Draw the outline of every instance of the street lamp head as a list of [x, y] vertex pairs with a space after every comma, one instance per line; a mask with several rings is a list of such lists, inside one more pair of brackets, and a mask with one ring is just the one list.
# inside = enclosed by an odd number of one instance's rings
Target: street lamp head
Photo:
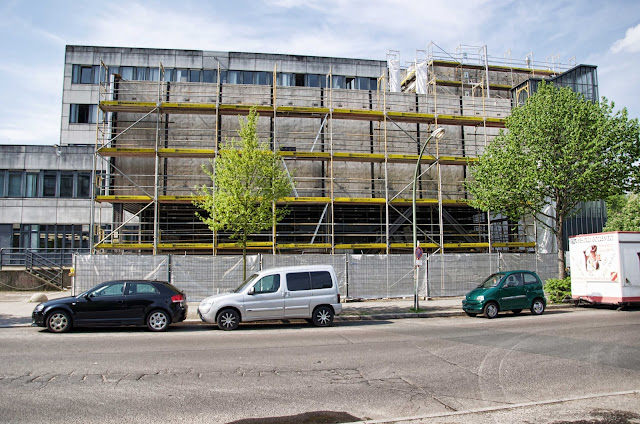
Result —
[[439, 140], [443, 137], [445, 133], [445, 129], [442, 127], [438, 128], [432, 133], [432, 136]]

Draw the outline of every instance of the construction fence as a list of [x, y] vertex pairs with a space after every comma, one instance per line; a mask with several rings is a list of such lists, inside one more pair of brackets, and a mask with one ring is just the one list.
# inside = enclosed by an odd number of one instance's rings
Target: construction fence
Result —
[[[199, 301], [208, 296], [234, 289], [243, 282], [243, 256], [222, 255], [214, 256], [174, 255], [76, 255], [74, 257], [73, 295], [78, 294], [104, 281], [125, 279], [151, 279], [168, 281], [185, 293], [190, 301]], [[353, 299], [401, 298], [413, 296], [415, 291], [414, 268], [416, 261], [413, 255], [345, 254], [330, 255], [320, 254], [288, 255], [255, 254], [247, 256], [247, 276], [260, 270], [280, 266], [328, 264], [334, 266], [339, 282], [342, 298]], [[557, 276], [557, 254], [537, 254], [495, 253], [491, 254], [433, 254], [419, 261], [417, 276], [419, 283], [418, 292], [420, 296], [433, 297], [461, 296], [472, 289], [493, 272], [513, 270], [529, 270], [537, 272], [543, 281]]]

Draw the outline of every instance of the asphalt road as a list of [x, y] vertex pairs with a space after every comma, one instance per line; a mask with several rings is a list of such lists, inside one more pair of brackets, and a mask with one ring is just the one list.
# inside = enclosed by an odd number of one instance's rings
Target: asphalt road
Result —
[[527, 422], [550, 423], [573, 422], [639, 422], [640, 414], [640, 311], [593, 309], [549, 311], [542, 316], [504, 314], [493, 320], [466, 317], [343, 322], [329, 328], [316, 328], [303, 323], [268, 323], [242, 326], [235, 332], [224, 332], [205, 325], [180, 325], [158, 334], [135, 328], [80, 330], [67, 334], [50, 334], [38, 327], [0, 328], [0, 422], [23, 423], [45, 422], [120, 423], [140, 422], [240, 423], [339, 422], [370, 420], [377, 422]]

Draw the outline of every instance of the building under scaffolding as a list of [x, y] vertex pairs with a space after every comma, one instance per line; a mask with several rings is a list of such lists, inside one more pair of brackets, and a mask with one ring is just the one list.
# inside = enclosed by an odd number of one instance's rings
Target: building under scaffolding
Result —
[[[95, 182], [92, 196], [96, 205], [112, 204], [113, 216], [92, 212], [92, 238], [95, 251], [210, 253], [238, 253], [237, 243], [225, 232], [214, 233], [196, 218], [192, 202], [195, 186], [211, 183], [200, 167], [210, 165], [224, 141], [237, 136], [238, 119], [256, 105], [259, 115], [259, 137], [279, 154], [292, 182], [291, 195], [281, 201], [291, 212], [271, 230], [253, 236], [248, 248], [267, 253], [396, 253], [412, 251], [412, 225], [415, 218], [420, 244], [427, 251], [454, 252], [534, 251], [537, 237], [534, 221], [516, 222], [469, 207], [464, 183], [468, 169], [503, 127], [512, 106], [513, 90], [533, 78], [556, 78], [570, 67], [554, 63], [534, 63], [531, 56], [519, 62], [506, 56], [499, 59], [488, 57], [486, 48], [460, 46], [455, 53], [446, 53], [432, 43], [411, 66], [402, 67], [393, 51], [384, 61], [269, 54], [67, 46], [67, 75], [72, 84], [93, 83], [91, 105], [74, 103], [75, 90], [65, 89], [64, 107], [69, 104], [69, 125], [63, 118], [62, 143], [76, 143], [92, 134], [95, 141]], [[437, 127], [447, 131], [441, 140], [430, 140], [420, 163], [416, 189], [417, 217], [412, 217], [412, 183], [420, 149]], [[96, 123], [90, 127], [74, 128], [73, 123]]]

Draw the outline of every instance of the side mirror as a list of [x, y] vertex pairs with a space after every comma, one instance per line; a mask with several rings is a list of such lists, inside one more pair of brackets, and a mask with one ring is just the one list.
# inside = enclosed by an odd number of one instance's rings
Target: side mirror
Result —
[[91, 299], [90, 295], [88, 294], [84, 294], [83, 297], [85, 300], [90, 301]]
[[255, 287], [251, 287], [248, 291], [248, 293], [247, 291], [248, 295], [254, 295], [255, 293]]

